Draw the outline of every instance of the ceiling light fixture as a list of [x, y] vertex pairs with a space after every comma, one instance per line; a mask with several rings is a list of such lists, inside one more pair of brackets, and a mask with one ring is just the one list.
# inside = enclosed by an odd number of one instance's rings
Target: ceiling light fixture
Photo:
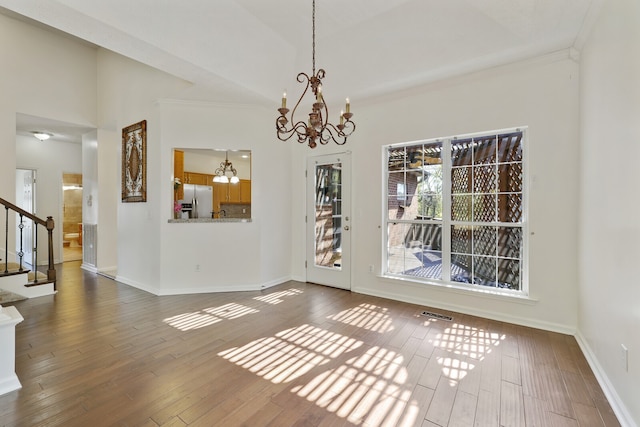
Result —
[[[307, 142], [310, 148], [315, 148], [318, 143], [325, 145], [332, 140], [339, 145], [345, 144], [348, 136], [352, 134], [355, 129], [355, 123], [351, 121], [352, 114], [350, 110], [349, 98], [346, 98], [345, 110], [340, 112], [340, 125], [334, 125], [328, 121], [328, 110], [322, 94], [322, 80], [325, 76], [325, 70], [319, 69], [316, 74], [315, 61], [315, 0], [313, 0], [312, 25], [312, 75], [310, 76], [303, 72], [298, 74], [297, 80], [300, 84], [306, 82], [306, 87], [291, 113], [290, 118], [286, 118], [289, 111], [286, 107], [286, 91], [283, 95], [281, 108], [278, 109], [280, 115], [276, 120], [277, 137], [282, 141], [286, 141], [296, 134], [299, 143]], [[294, 116], [299, 105], [310, 87], [315, 99], [307, 123], [303, 120], [295, 121]], [[291, 121], [291, 127], [286, 126]]]
[[[233, 167], [232, 163], [228, 161], [228, 152], [226, 152], [225, 161], [220, 163], [220, 167], [215, 170], [215, 177], [213, 178], [213, 182], [222, 183], [230, 183], [234, 184], [239, 182], [239, 178], [237, 176], [237, 170]], [[232, 173], [231, 179], [227, 174], [228, 172]]]
[[38, 131], [33, 131], [32, 134], [40, 141], [44, 141], [48, 139], [53, 136], [52, 134], [44, 132]]

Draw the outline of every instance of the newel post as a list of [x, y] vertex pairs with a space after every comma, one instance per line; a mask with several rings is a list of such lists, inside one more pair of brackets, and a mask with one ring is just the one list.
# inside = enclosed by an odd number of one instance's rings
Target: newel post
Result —
[[16, 325], [24, 320], [22, 316], [14, 306], [4, 307], [0, 306], [0, 348], [3, 348], [0, 352], [0, 395], [2, 395], [21, 388], [22, 387], [15, 371], [15, 329]]
[[46, 227], [48, 235], [48, 262], [47, 279], [52, 282], [53, 282], [54, 290], [55, 291], [57, 287], [56, 280], [56, 272], [54, 267], [53, 236], [53, 230], [55, 226], [54, 219], [50, 216], [48, 216], [46, 222]]

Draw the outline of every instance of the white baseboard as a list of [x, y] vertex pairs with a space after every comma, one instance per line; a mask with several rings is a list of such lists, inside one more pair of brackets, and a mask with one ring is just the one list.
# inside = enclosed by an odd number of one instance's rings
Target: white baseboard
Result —
[[98, 273], [98, 271], [96, 267], [90, 264], [82, 263], [80, 268], [87, 271], [94, 273]]
[[262, 284], [261, 283], [260, 289], [265, 289], [282, 284], [291, 280], [291, 276], [285, 276], [287, 277], [282, 277], [277, 279], [271, 280]]
[[8, 393], [23, 388], [16, 374], [15, 373], [5, 378], [0, 379], [0, 396]]
[[478, 308], [444, 303], [430, 299], [412, 297], [408, 299], [407, 295], [381, 291], [376, 289], [364, 288], [353, 289], [353, 292], [395, 300], [430, 307], [442, 309], [469, 315], [476, 316], [498, 321], [560, 333], [573, 336], [576, 332], [575, 328], [565, 325], [539, 320], [535, 320], [483, 310]]
[[575, 335], [577, 342], [583, 353], [597, 380], [612, 408], [622, 427], [639, 427], [633, 420], [628, 410], [620, 398], [604, 370], [582, 334], [578, 331]]
[[306, 277], [304, 276], [300, 276], [295, 275], [291, 276], [290, 280], [301, 282], [306, 282]]
[[256, 291], [260, 290], [260, 285], [252, 284], [247, 284], [243, 285], [219, 286], [191, 288], [173, 288], [163, 289], [156, 294], [160, 296], [175, 295], [197, 294], [210, 293], [235, 292]]
[[117, 271], [117, 265], [114, 266], [104, 267], [97, 268], [97, 272], [101, 272]]
[[174, 288], [164, 289], [160, 291], [159, 295], [169, 295], [192, 294], [209, 293], [232, 292], [259, 291], [276, 286], [291, 280], [289, 276], [283, 277], [259, 284], [248, 284], [221, 286], [216, 286], [192, 288]]
[[144, 284], [135, 281], [119, 275], [116, 275], [116, 281], [133, 287], [155, 295], [160, 295], [158, 288], [153, 288]]
[[275, 279], [263, 283], [251, 284], [240, 284], [221, 286], [212, 286], [192, 288], [187, 288], [183, 287], [177, 288], [169, 288], [159, 289], [150, 287], [135, 281], [131, 280], [117, 274], [115, 280], [122, 283], [159, 296], [176, 295], [197, 294], [210, 293], [233, 292], [258, 291], [270, 288], [286, 282], [293, 279], [287, 276]]

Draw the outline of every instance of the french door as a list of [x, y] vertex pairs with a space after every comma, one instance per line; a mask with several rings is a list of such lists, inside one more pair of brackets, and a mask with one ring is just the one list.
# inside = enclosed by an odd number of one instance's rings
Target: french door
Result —
[[351, 188], [351, 163], [350, 152], [341, 154], [327, 155], [309, 158], [307, 162], [307, 213], [306, 217], [307, 227], [307, 244], [306, 265], [307, 281], [344, 289], [351, 289], [351, 259], [350, 255], [351, 239], [351, 215], [350, 210]]

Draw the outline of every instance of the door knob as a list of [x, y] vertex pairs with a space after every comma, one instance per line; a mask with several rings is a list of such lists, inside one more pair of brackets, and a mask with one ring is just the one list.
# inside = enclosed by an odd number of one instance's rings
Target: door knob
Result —
[[350, 229], [349, 226], [344, 226], [344, 230], [347, 231]]

